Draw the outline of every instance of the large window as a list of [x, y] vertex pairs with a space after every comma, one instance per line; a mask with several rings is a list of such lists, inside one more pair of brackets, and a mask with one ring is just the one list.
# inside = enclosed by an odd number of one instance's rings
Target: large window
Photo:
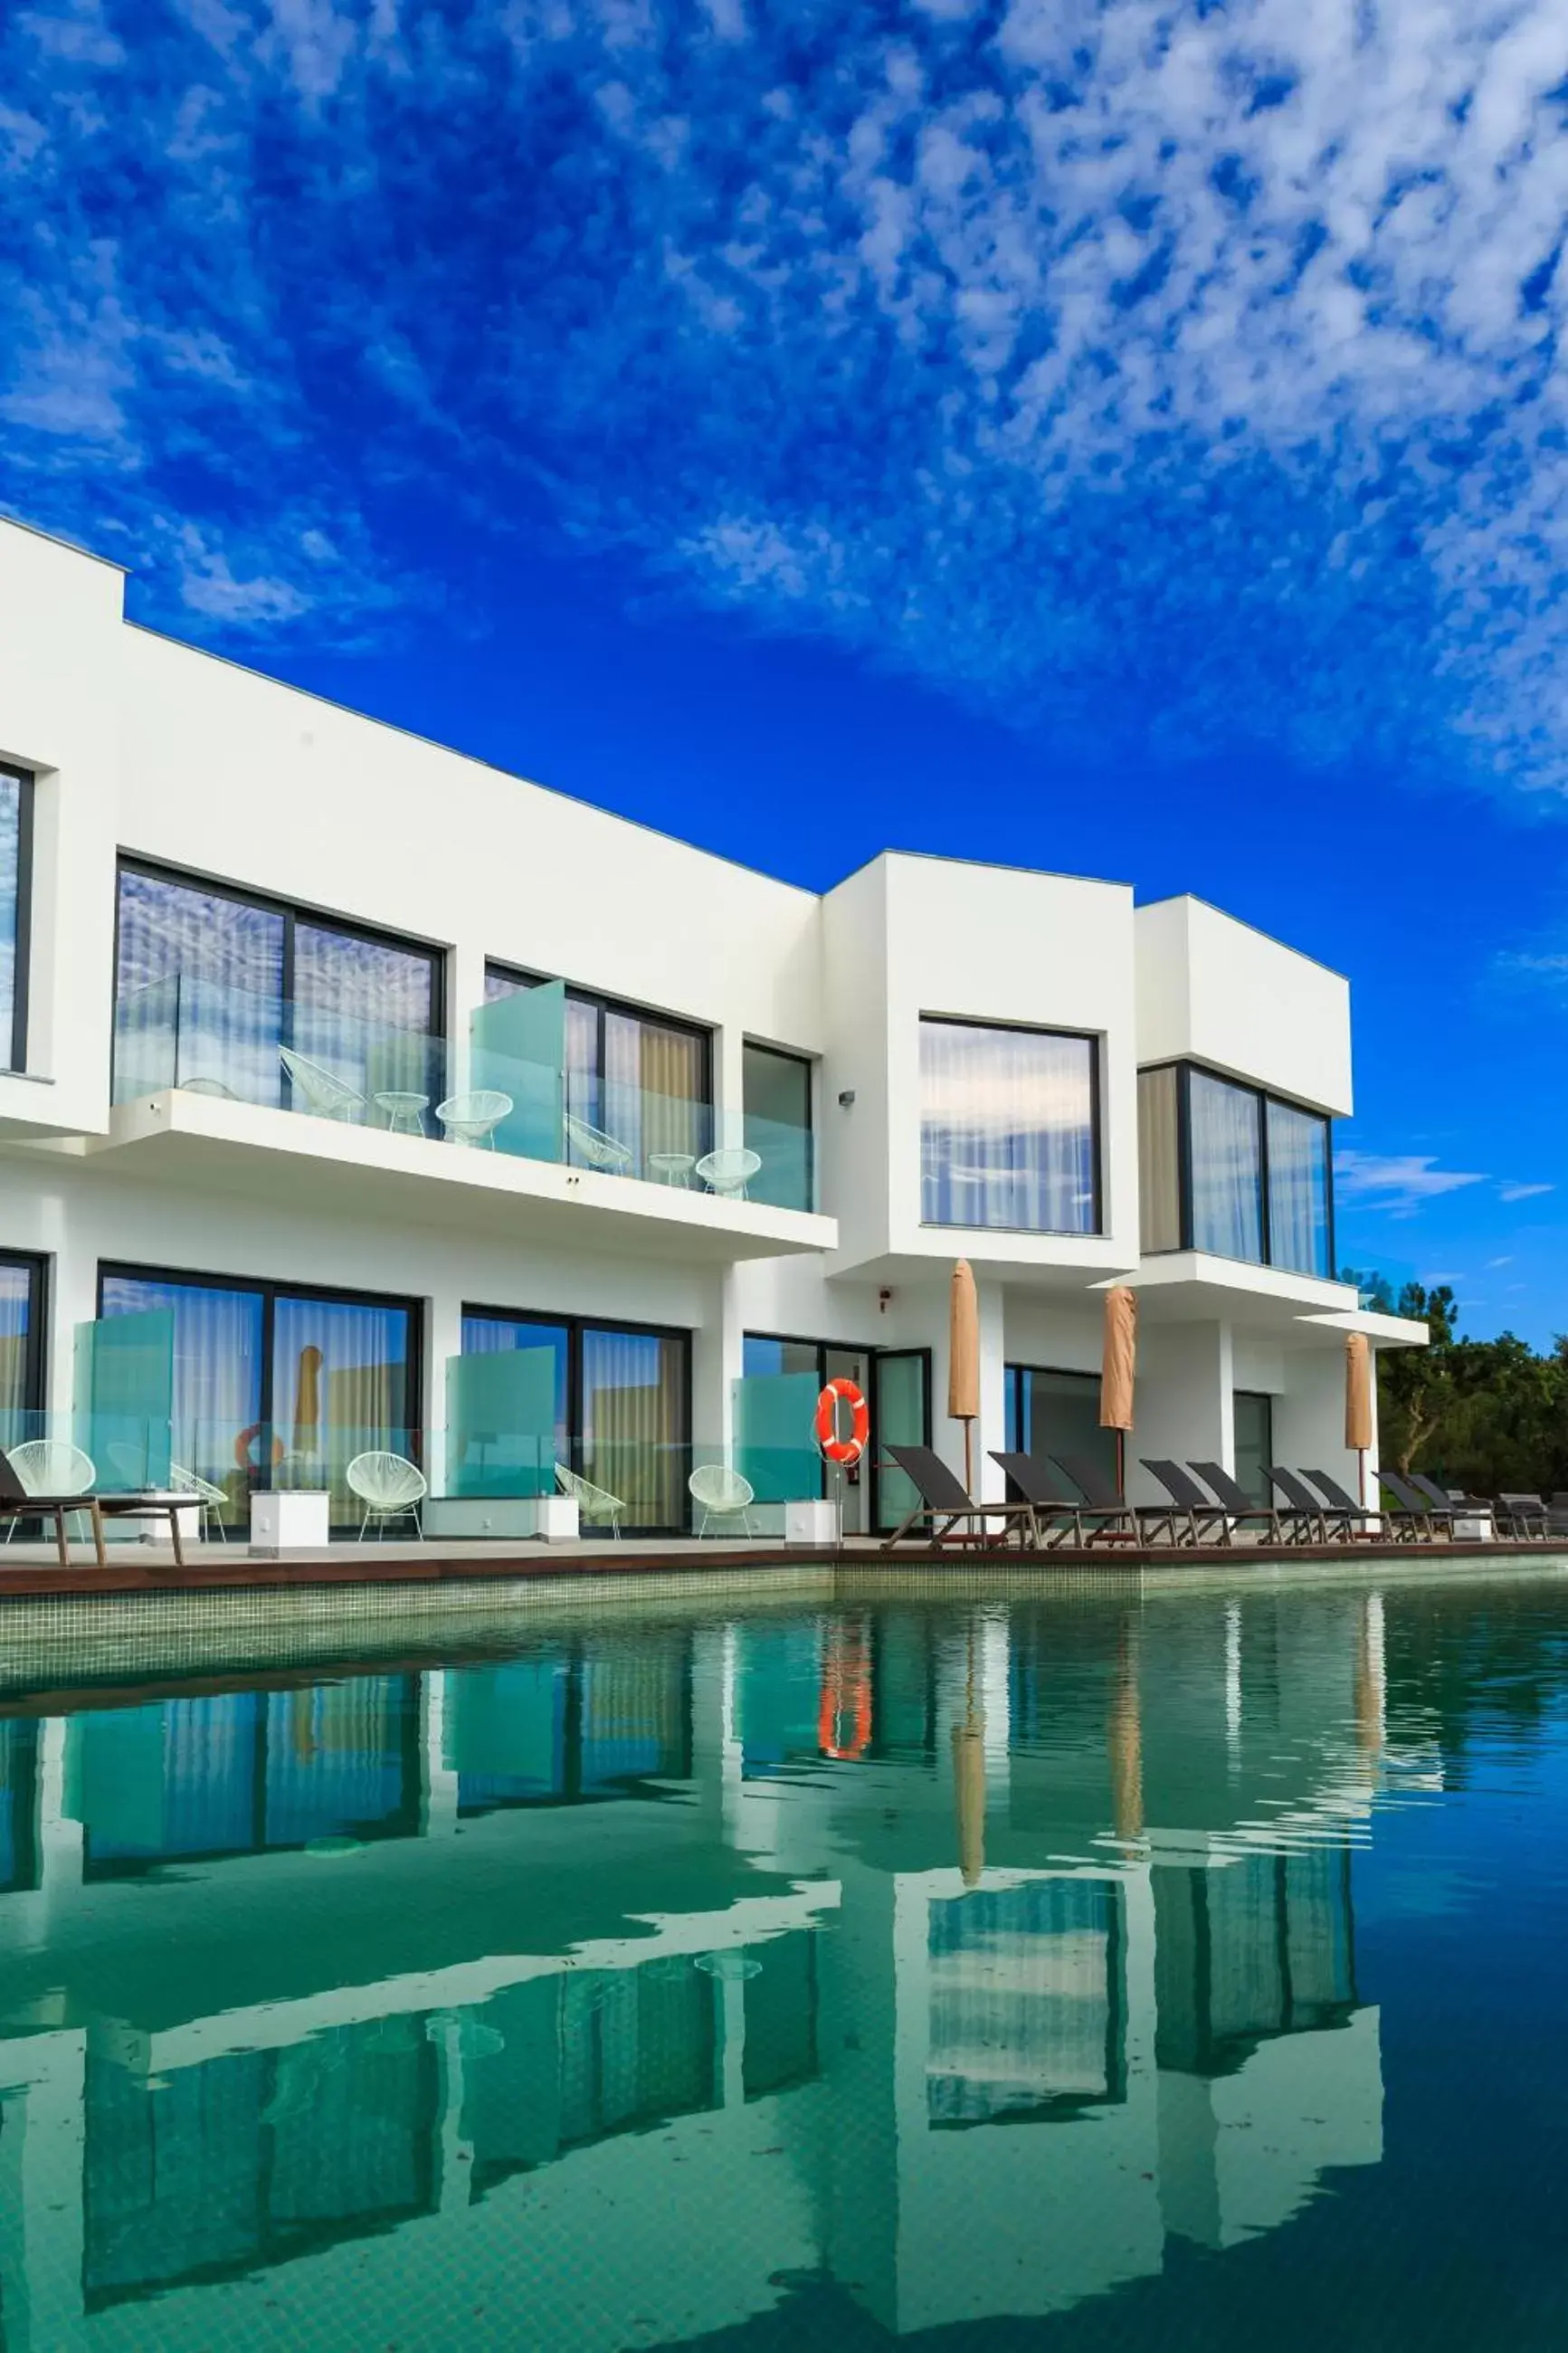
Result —
[[1070, 1234], [1098, 1232], [1100, 1226], [1096, 1043], [1085, 1037], [924, 1018], [921, 1024], [921, 1219], [928, 1225]]
[[621, 1503], [623, 1526], [661, 1531], [684, 1527], [689, 1461], [689, 1342], [686, 1333], [594, 1324], [573, 1319], [477, 1307], [464, 1309], [461, 1346], [465, 1356], [508, 1350], [547, 1350], [554, 1355], [555, 1459]]
[[43, 1401], [44, 1262], [31, 1256], [7, 1253], [0, 1257], [0, 1445], [7, 1448], [38, 1433], [37, 1419]]
[[382, 1123], [391, 1119], [387, 1098], [422, 1096], [429, 1105], [444, 1092], [442, 968], [437, 951], [205, 882], [129, 863], [121, 869], [119, 887], [114, 1095], [119, 1102], [174, 1086], [248, 1102]]
[[1100, 1381], [1098, 1374], [1009, 1364], [1005, 1368], [1006, 1442], [1008, 1450], [1058, 1459], [1065, 1455], [1085, 1457], [1098, 1466], [1111, 1486], [1119, 1486], [1116, 1432], [1100, 1426]]
[[11, 1071], [24, 1071], [26, 1058], [26, 990], [31, 851], [33, 779], [22, 771], [0, 767], [0, 1057]]
[[[712, 1145], [710, 1037], [702, 1029], [569, 988], [565, 997], [565, 1157], [574, 1164], [602, 1168], [616, 1165], [605, 1156], [607, 1147], [634, 1170], [684, 1182]], [[487, 1003], [540, 985], [539, 977], [490, 963], [486, 971]]]
[[223, 1490], [225, 1521], [243, 1525], [253, 1489], [326, 1487], [336, 1524], [348, 1525], [359, 1514], [344, 1474], [355, 1454], [380, 1450], [419, 1457], [418, 1311], [414, 1303], [206, 1278], [134, 1268], [105, 1267], [100, 1274], [100, 1314], [103, 1318], [165, 1309], [174, 1318], [174, 1387], [171, 1446], [174, 1461]]
[[1329, 1279], [1333, 1268], [1330, 1120], [1321, 1114], [1185, 1064], [1142, 1071], [1138, 1081], [1142, 1248], [1146, 1254], [1184, 1249]]

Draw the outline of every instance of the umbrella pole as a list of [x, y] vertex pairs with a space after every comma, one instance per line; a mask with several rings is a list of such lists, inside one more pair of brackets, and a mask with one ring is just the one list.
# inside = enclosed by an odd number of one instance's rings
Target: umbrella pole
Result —
[[1115, 1432], [1116, 1451], [1116, 1475], [1118, 1494], [1125, 1498], [1125, 1451], [1126, 1436], [1125, 1431], [1119, 1428]]
[[966, 1491], [973, 1498], [973, 1422], [967, 1418], [963, 1421], [965, 1448], [964, 1458], [964, 1482]]

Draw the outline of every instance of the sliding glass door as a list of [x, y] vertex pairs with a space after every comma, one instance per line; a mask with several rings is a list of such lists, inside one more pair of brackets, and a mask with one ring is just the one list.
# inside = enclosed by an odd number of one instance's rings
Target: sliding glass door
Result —
[[[476, 1308], [465, 1310], [461, 1336], [464, 1356], [503, 1349], [552, 1353], [556, 1405], [555, 1459], [622, 1504], [621, 1525], [659, 1533], [685, 1527], [688, 1517], [686, 1483], [689, 1464], [689, 1338], [686, 1333]], [[505, 1445], [509, 1433], [497, 1433], [497, 1444]]]
[[0, 1446], [7, 1448], [40, 1433], [39, 1415], [43, 1403], [44, 1262], [29, 1255], [0, 1255]]
[[119, 877], [114, 1098], [121, 1102], [173, 1086], [275, 1107], [311, 1110], [329, 1099], [363, 1121], [384, 1118], [376, 1099], [393, 1092], [435, 1099], [445, 1070], [440, 957], [424, 946], [295, 911], [219, 885], [127, 863]]
[[252, 1491], [268, 1487], [321, 1487], [331, 1493], [333, 1523], [347, 1525], [357, 1516], [345, 1472], [355, 1454], [384, 1450], [419, 1459], [418, 1309], [414, 1303], [108, 1266], [100, 1272], [100, 1316], [105, 1320], [162, 1308], [174, 1321], [173, 1461], [218, 1487], [226, 1498], [221, 1515], [229, 1525], [244, 1525]]

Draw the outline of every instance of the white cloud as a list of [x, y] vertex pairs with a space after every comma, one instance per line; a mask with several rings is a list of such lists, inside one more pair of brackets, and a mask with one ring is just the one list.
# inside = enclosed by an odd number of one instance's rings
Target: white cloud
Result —
[[1514, 1263], [1514, 1258], [1510, 1255], [1505, 1254], [1489, 1259], [1486, 1262], [1487, 1271], [1500, 1270]]
[[1515, 1203], [1547, 1194], [1555, 1189], [1554, 1185], [1549, 1182], [1504, 1182], [1499, 1188], [1499, 1198], [1505, 1203]]
[[1434, 1155], [1384, 1155], [1347, 1149], [1335, 1154], [1335, 1184], [1340, 1199], [1399, 1217], [1412, 1216], [1429, 1200], [1486, 1181], [1485, 1173], [1440, 1169]]

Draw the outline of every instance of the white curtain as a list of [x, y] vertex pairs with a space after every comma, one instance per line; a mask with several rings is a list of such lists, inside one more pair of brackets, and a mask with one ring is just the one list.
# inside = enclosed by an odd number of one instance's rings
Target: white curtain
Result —
[[1097, 1226], [1092, 1040], [1061, 1035], [927, 1020], [921, 1027], [922, 1132], [922, 1221], [928, 1224], [1041, 1232], [1092, 1232]]
[[1194, 1070], [1189, 1074], [1194, 1246], [1197, 1250], [1258, 1264], [1263, 1257], [1260, 1101], [1255, 1094]]
[[1270, 1101], [1268, 1116], [1270, 1260], [1275, 1266], [1308, 1274], [1331, 1277], [1328, 1229], [1329, 1124], [1322, 1117]]

